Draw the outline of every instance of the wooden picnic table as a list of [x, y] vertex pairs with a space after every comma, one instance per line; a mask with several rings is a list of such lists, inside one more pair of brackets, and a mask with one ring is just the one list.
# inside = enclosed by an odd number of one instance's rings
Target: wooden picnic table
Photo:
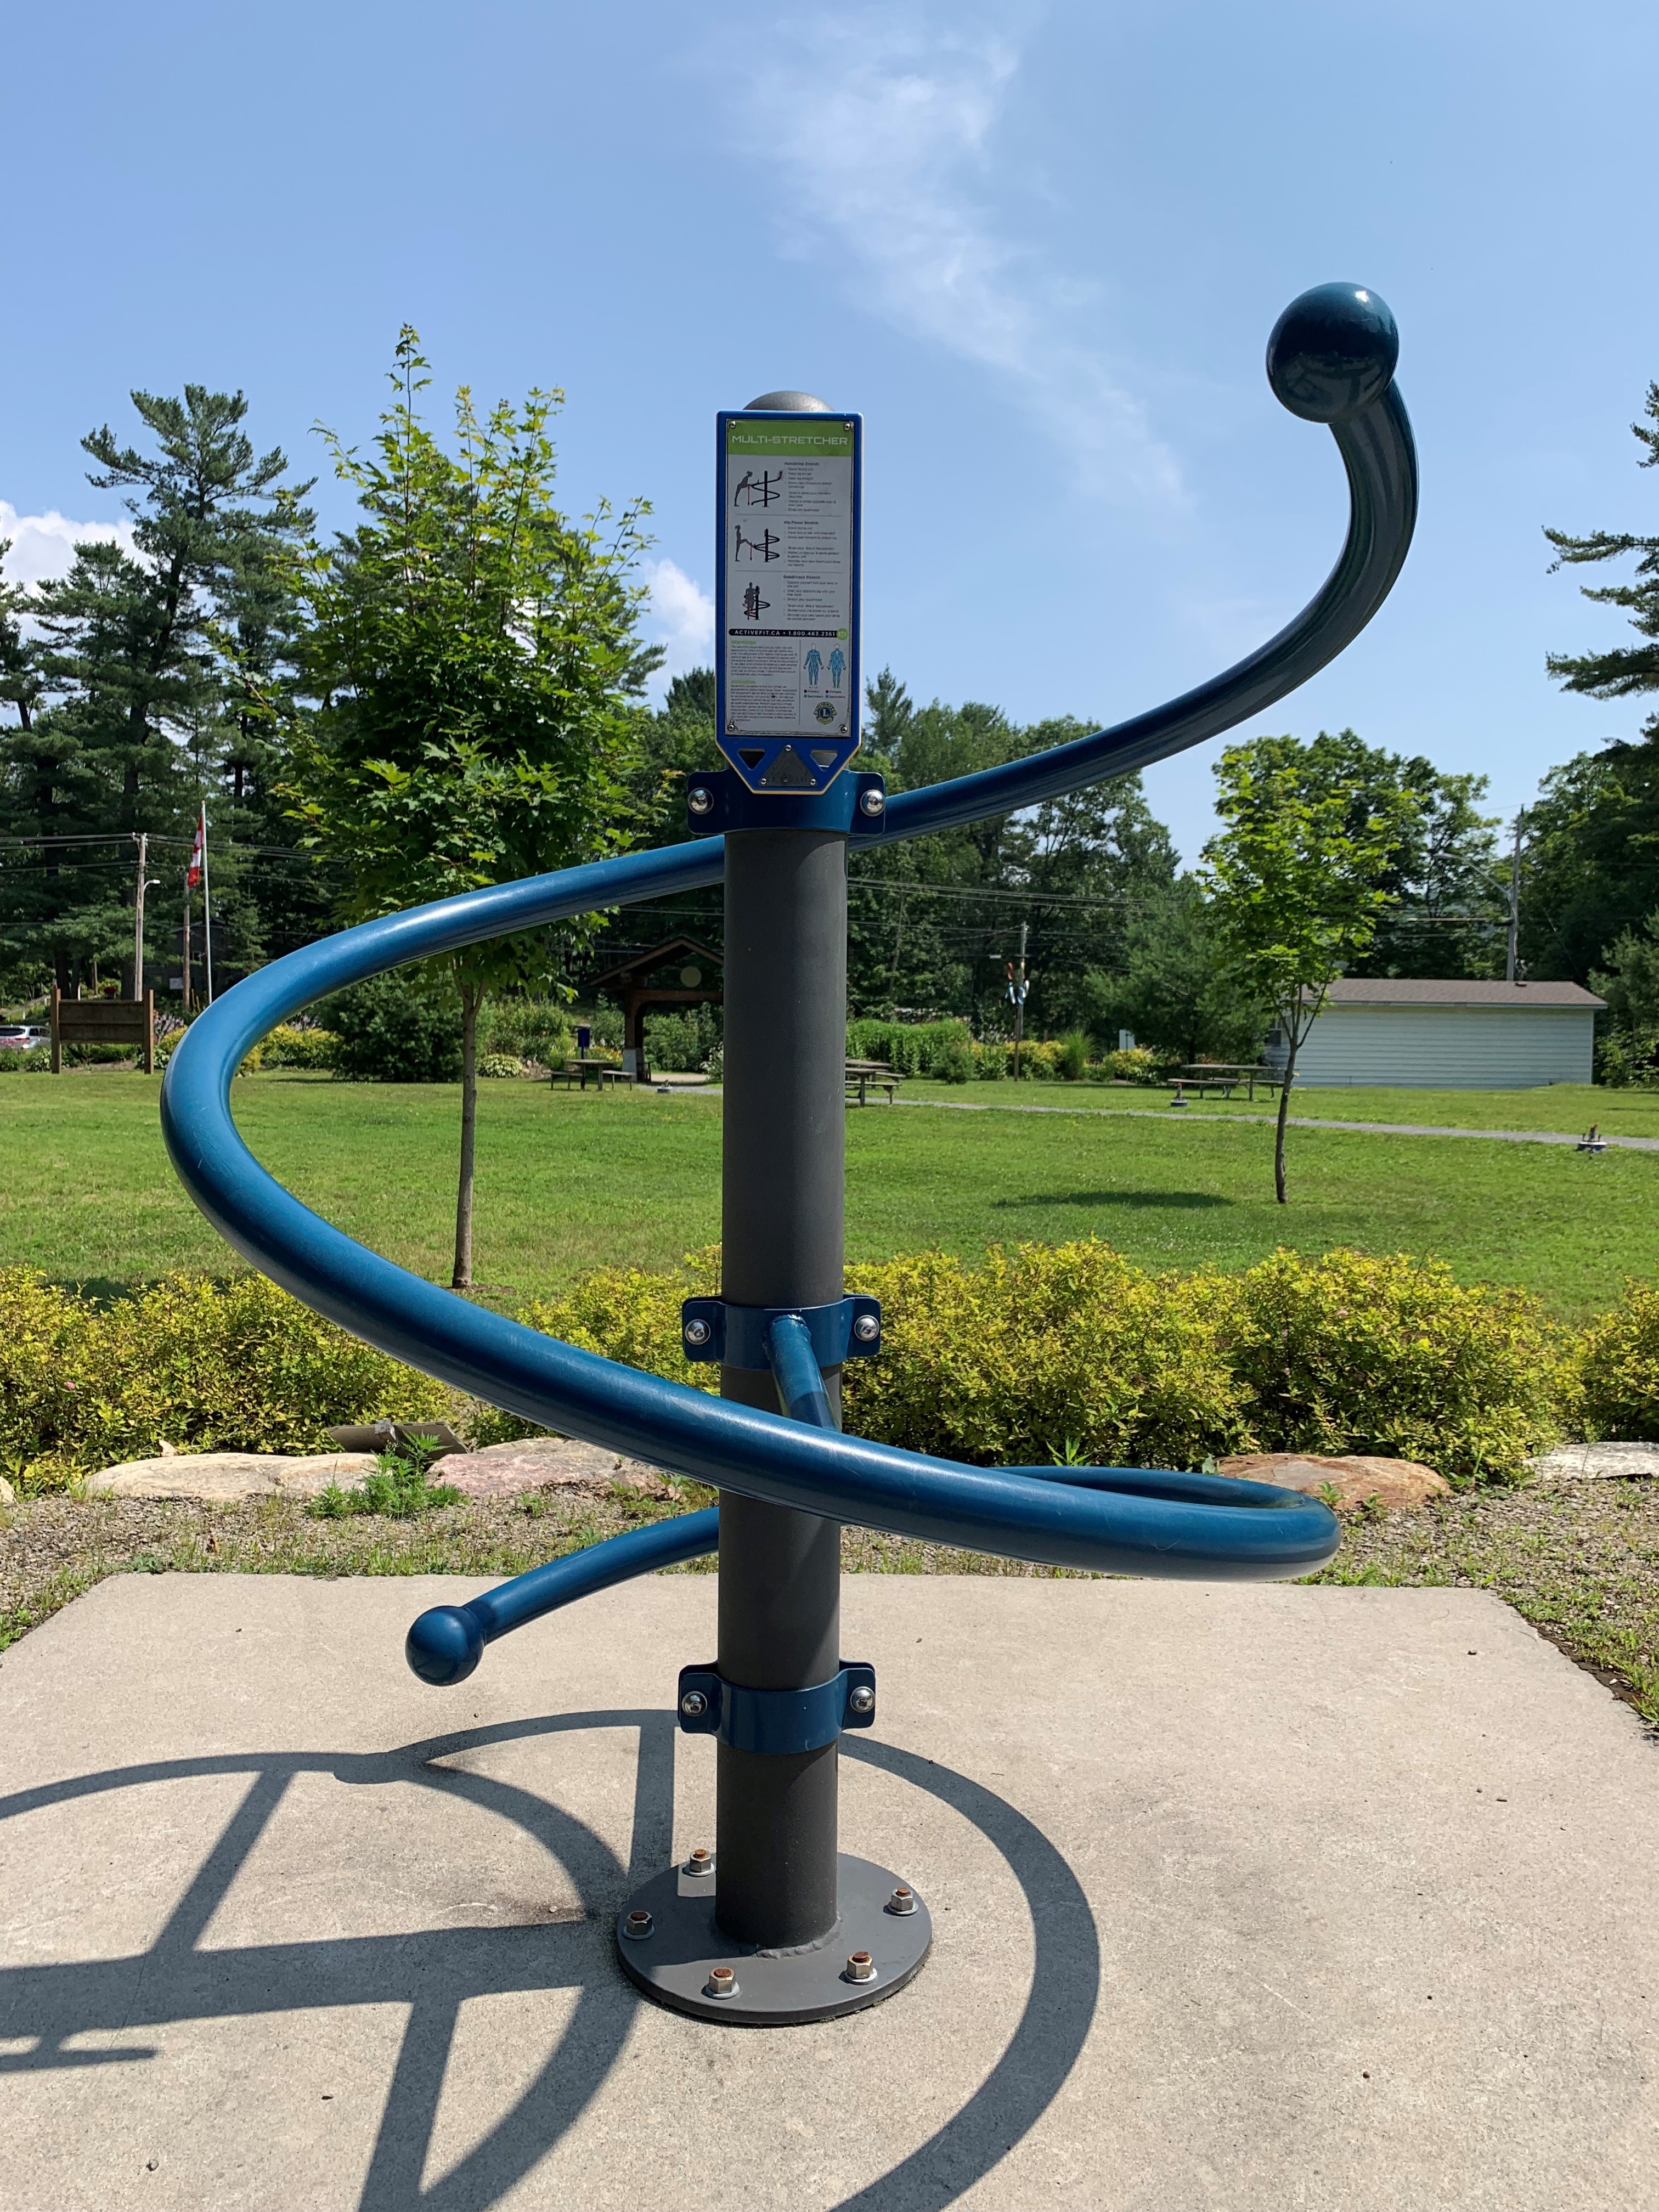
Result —
[[1271, 1095], [1283, 1087], [1283, 1075], [1257, 1064], [1197, 1063], [1177, 1070], [1171, 1079], [1178, 1097], [1185, 1091], [1196, 1091], [1200, 1097], [1212, 1091], [1229, 1099], [1237, 1087], [1247, 1086], [1247, 1097], [1253, 1101], [1255, 1088], [1259, 1085]]
[[856, 1090], [856, 1103], [861, 1107], [867, 1103], [866, 1092], [870, 1089], [885, 1089], [890, 1104], [894, 1103], [896, 1088], [905, 1079], [902, 1074], [897, 1074], [886, 1064], [875, 1061], [848, 1059], [845, 1065], [845, 1087], [849, 1093]]
[[568, 1090], [574, 1080], [585, 1091], [591, 1076], [601, 1093], [606, 1083], [632, 1085], [636, 1079], [634, 1073], [623, 1070], [619, 1064], [594, 1057], [580, 1056], [550, 1068], [550, 1083], [562, 1079]]

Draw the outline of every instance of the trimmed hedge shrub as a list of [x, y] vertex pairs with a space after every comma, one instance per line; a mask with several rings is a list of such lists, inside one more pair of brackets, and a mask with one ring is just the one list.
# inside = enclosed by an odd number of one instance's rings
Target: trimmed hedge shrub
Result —
[[574, 1048], [569, 1013], [562, 1001], [510, 996], [487, 999], [479, 1016], [479, 1053], [533, 1060], [545, 1066], [565, 1060]]
[[1563, 1407], [1574, 1431], [1590, 1439], [1613, 1437], [1631, 1441], [1659, 1440], [1659, 1284], [1631, 1279], [1620, 1305], [1588, 1326], [1575, 1344]]
[[223, 1285], [181, 1274], [102, 1310], [29, 1269], [0, 1269], [0, 1469], [33, 1489], [62, 1486], [77, 1475], [130, 1458], [157, 1455], [164, 1440], [180, 1449], [325, 1450], [330, 1425], [380, 1418], [431, 1419], [446, 1410], [443, 1387], [324, 1321], [258, 1274], [241, 1275]]
[[333, 1031], [319, 1026], [302, 1028], [289, 1023], [276, 1026], [258, 1047], [261, 1066], [321, 1071], [334, 1066], [337, 1040]]
[[1212, 1277], [1229, 1363], [1241, 1389], [1249, 1393], [1261, 1449], [1375, 1454], [1419, 1460], [1455, 1479], [1513, 1474], [1557, 1437], [1564, 1346], [1534, 1297], [1518, 1290], [1458, 1284], [1444, 1263], [1400, 1255], [1373, 1259], [1343, 1249], [1311, 1261], [1283, 1249], [1237, 1277]]
[[[848, 1363], [842, 1383], [848, 1431], [972, 1463], [1051, 1463], [1068, 1458], [1101, 1464], [1200, 1466], [1206, 1457], [1255, 1449], [1371, 1453], [1419, 1458], [1455, 1480], [1510, 1476], [1556, 1438], [1564, 1348], [1532, 1298], [1516, 1291], [1458, 1285], [1442, 1264], [1338, 1251], [1313, 1261], [1285, 1251], [1242, 1274], [1144, 1273], [1100, 1241], [993, 1251], [980, 1268], [937, 1252], [848, 1270], [848, 1285], [883, 1300], [884, 1346], [878, 1361]], [[690, 1255], [683, 1277], [605, 1268], [586, 1276], [565, 1298], [533, 1304], [520, 1316], [532, 1326], [652, 1373], [712, 1390], [715, 1370], [684, 1360], [679, 1336], [680, 1299], [718, 1286], [718, 1252]], [[490, 1437], [529, 1433], [521, 1425], [490, 1428]], [[1659, 1293], [1650, 1322], [1659, 1352]]]
[[1228, 1369], [1206, 1279], [1143, 1273], [1097, 1239], [1056, 1247], [1033, 1245], [991, 1252], [980, 1269], [936, 1252], [850, 1271], [851, 1285], [882, 1299], [884, 1342], [878, 1360], [849, 1363], [843, 1376], [847, 1427], [877, 1440], [979, 1464], [1052, 1463], [1065, 1457], [1095, 1464], [1199, 1466], [1206, 1455], [1253, 1448], [1250, 1410]]

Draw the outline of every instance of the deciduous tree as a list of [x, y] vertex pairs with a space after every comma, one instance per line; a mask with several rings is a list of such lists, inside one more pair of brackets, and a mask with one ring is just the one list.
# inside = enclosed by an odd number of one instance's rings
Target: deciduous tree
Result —
[[[548, 427], [562, 395], [541, 390], [480, 416], [465, 386], [455, 400], [456, 452], [447, 451], [421, 418], [420, 396], [430, 382], [416, 331], [403, 329], [391, 378], [396, 397], [367, 456], [325, 431], [337, 473], [356, 490], [360, 518], [350, 533], [310, 548], [306, 570], [310, 689], [319, 705], [297, 734], [293, 803], [307, 839], [349, 870], [338, 918], [350, 921], [598, 858], [625, 845], [639, 811], [626, 783], [638, 749], [636, 697], [654, 660], [635, 632], [642, 592], [633, 579], [645, 502], [572, 522], [554, 503], [556, 453]], [[584, 941], [584, 924], [520, 933], [447, 957], [462, 1008], [463, 1106], [453, 1285], [471, 1285], [477, 1014], [489, 990], [558, 983], [569, 946]]]
[[1353, 787], [1329, 784], [1292, 740], [1267, 739], [1226, 748], [1217, 765], [1217, 812], [1225, 826], [1204, 848], [1217, 934], [1243, 994], [1272, 1010], [1287, 1051], [1275, 1133], [1274, 1178], [1276, 1200], [1285, 1203], [1285, 1138], [1289, 1100], [1299, 1048], [1322, 1009], [1330, 984], [1370, 947], [1391, 896], [1385, 880], [1417, 818], [1419, 801], [1405, 790], [1382, 793], [1361, 819], [1355, 818]]

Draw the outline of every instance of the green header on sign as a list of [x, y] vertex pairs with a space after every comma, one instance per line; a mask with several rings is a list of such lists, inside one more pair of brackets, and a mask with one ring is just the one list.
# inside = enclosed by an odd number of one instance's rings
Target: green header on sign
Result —
[[726, 447], [729, 454], [769, 458], [851, 457], [854, 435], [843, 422], [832, 418], [804, 417], [769, 421], [728, 421]]

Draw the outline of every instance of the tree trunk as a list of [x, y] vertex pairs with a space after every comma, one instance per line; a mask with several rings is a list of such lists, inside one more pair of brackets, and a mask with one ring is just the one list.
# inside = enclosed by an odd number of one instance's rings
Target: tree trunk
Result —
[[463, 1025], [462, 1124], [453, 1289], [464, 1290], [472, 1287], [472, 1223], [477, 1089], [477, 1028], [482, 991], [477, 985], [461, 986]]
[[1285, 1145], [1287, 1113], [1299, 1042], [1293, 1031], [1289, 1033], [1289, 1042], [1276, 1123], [1274, 1157], [1275, 1200], [1281, 1205], [1286, 1203]]

